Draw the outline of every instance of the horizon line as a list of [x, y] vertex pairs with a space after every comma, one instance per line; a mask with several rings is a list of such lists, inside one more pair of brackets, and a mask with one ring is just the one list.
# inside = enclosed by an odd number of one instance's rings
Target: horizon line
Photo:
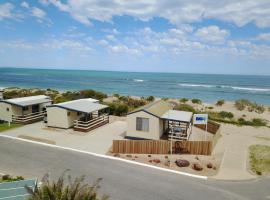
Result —
[[24, 69], [43, 70], [54, 70], [73, 71], [89, 71], [110, 72], [114, 72], [133, 73], [157, 73], [174, 74], [172, 73], [181, 74], [189, 74], [208, 75], [229, 75], [252, 76], [270, 76], [270, 74], [248, 74], [230, 73], [225, 74], [223, 73], [202, 73], [184, 72], [173, 72], [155, 71], [130, 71], [112, 70], [106, 70], [88, 69], [81, 69], [83, 68], [77, 69], [73, 69], [75, 68], [69, 69], [55, 67], [49, 68], [51, 67], [45, 68], [47, 67], [41, 67], [41, 68], [16, 66], [17, 67], [11, 66], [0, 66], [0, 69], [7, 69], [11, 68], [16, 69]]

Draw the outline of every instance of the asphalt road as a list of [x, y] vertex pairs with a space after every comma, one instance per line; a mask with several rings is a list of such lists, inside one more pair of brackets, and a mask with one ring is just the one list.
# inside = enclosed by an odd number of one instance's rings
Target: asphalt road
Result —
[[122, 162], [93, 156], [72, 151], [58, 149], [0, 137], [0, 171], [15, 175], [22, 175], [29, 178], [37, 177], [41, 178], [45, 173], [49, 173], [51, 178], [56, 178], [66, 169], [71, 169], [70, 174], [74, 177], [84, 175], [86, 176], [86, 181], [90, 183], [95, 181], [98, 178], [103, 178], [100, 193], [109, 195], [111, 200], [194, 200], [198, 199], [203, 200], [230, 200], [234, 199], [241, 200], [243, 199], [256, 200], [270, 199], [270, 179], [265, 178], [259, 180], [244, 182], [227, 182], [211, 180], [202, 180], [160, 171], [155, 169], [139, 166]]

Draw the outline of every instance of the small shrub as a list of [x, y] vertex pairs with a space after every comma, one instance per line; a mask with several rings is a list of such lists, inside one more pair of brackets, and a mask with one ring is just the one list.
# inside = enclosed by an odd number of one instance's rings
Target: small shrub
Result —
[[151, 102], [155, 100], [155, 97], [154, 96], [150, 96], [146, 98], [146, 100]]
[[196, 110], [191, 106], [187, 104], [180, 104], [174, 108], [176, 109], [174, 110], [186, 111], [196, 113]]
[[199, 99], [193, 99], [191, 100], [193, 104], [201, 104], [203, 102]]
[[208, 107], [206, 108], [208, 109], [213, 109], [215, 107], [210, 106]]
[[186, 98], [182, 98], [179, 100], [181, 103], [185, 103], [188, 102], [188, 99]]
[[235, 102], [235, 106], [238, 110], [242, 111], [243, 110], [252, 103], [248, 100], [244, 99], [240, 99], [236, 101]]
[[121, 96], [118, 94], [113, 94], [113, 97], [115, 97], [119, 98]]
[[218, 100], [216, 103], [217, 106], [222, 106], [225, 102], [225, 100], [223, 98], [222, 100]]
[[219, 116], [222, 118], [226, 118], [231, 119], [234, 117], [233, 113], [224, 111], [220, 111], [222, 112], [219, 112]]

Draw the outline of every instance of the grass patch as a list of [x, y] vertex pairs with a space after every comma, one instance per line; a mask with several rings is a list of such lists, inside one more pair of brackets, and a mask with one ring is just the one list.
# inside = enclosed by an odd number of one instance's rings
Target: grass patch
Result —
[[250, 162], [251, 170], [257, 174], [257, 175], [270, 174], [270, 146], [262, 145], [253, 145], [249, 147], [250, 153]]
[[270, 141], [270, 137], [260, 136], [254, 136], [255, 138], [263, 140]]
[[21, 126], [23, 125], [17, 124], [13, 124], [11, 123], [9, 127], [8, 123], [3, 123], [1, 124], [0, 125], [0, 132], [2, 132], [10, 129], [17, 128]]

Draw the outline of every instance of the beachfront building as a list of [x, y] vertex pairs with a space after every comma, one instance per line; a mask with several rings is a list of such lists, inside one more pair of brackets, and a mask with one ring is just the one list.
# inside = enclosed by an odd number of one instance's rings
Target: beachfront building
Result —
[[127, 132], [126, 137], [132, 139], [144, 139], [159, 140], [161, 137], [166, 138], [178, 140], [188, 140], [192, 130], [192, 123], [193, 113], [189, 112], [173, 110], [171, 105], [163, 100], [159, 100], [146, 105], [132, 112], [128, 113], [127, 118]]
[[36, 95], [38, 96], [20, 97], [22, 98], [4, 99], [0, 100], [0, 120], [8, 122], [20, 123], [21, 124], [26, 124], [34, 122], [43, 120], [47, 105], [51, 105], [52, 100], [49, 96], [41, 95]]
[[54, 104], [47, 107], [47, 127], [53, 127], [67, 129], [73, 127], [77, 131], [81, 131], [86, 132], [92, 130], [105, 124], [109, 123], [109, 117], [108, 112], [109, 114], [108, 106], [99, 103], [99, 101], [95, 99], [87, 98], [89, 99], [82, 99], [70, 101], [62, 103]]

